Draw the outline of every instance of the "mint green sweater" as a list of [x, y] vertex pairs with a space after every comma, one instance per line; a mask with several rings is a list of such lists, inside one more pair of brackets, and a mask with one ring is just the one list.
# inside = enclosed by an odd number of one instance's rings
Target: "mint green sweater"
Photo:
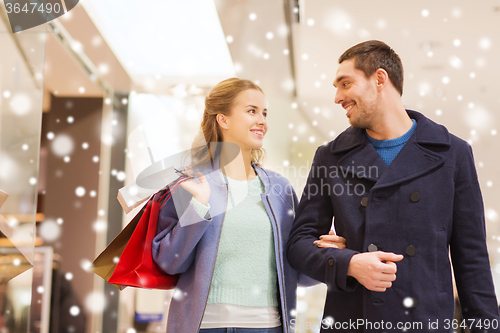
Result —
[[[278, 285], [273, 233], [271, 222], [263, 205], [260, 194], [264, 192], [264, 186], [259, 177], [249, 181], [239, 181], [228, 178], [229, 197], [221, 234], [211, 287], [207, 303], [224, 303], [244, 306], [265, 307], [278, 307]], [[204, 216], [209, 207], [202, 205], [193, 199], [193, 203], [200, 216]]]

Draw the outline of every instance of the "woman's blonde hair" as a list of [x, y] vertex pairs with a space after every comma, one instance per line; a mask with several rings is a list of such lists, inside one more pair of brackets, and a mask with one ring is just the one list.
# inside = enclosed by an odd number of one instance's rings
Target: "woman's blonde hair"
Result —
[[[222, 134], [216, 118], [218, 114], [229, 115], [235, 99], [239, 93], [249, 89], [257, 90], [263, 93], [261, 88], [249, 80], [234, 78], [230, 78], [219, 83], [212, 88], [205, 100], [205, 108], [201, 125], [201, 129], [198, 135], [204, 137], [198, 137], [194, 140], [191, 151], [192, 164], [195, 165], [205, 163], [214, 159], [215, 155], [219, 154], [221, 145], [214, 144], [212, 143], [222, 142]], [[251, 153], [251, 159], [256, 165], [260, 166], [265, 156], [265, 150], [262, 148], [258, 149], [253, 149]]]

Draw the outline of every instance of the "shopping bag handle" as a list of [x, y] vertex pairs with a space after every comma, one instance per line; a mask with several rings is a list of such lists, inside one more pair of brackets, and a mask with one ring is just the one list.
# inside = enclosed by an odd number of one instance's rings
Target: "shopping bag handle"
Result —
[[159, 191], [153, 196], [152, 201], [157, 201], [160, 205], [160, 209], [164, 206], [167, 201], [171, 198], [172, 194], [179, 185], [183, 182], [190, 179], [181, 175], [178, 179], [169, 184], [163, 189]]

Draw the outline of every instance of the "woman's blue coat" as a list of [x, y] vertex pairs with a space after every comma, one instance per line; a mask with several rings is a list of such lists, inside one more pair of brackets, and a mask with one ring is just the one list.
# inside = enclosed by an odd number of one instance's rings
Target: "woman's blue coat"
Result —
[[[198, 332], [208, 296], [216, 259], [217, 251], [228, 198], [227, 182], [217, 168], [208, 167], [202, 171], [210, 185], [211, 193], [209, 202], [211, 216], [200, 217], [190, 202], [191, 195], [180, 187], [175, 191], [173, 200], [169, 200], [161, 210], [158, 223], [158, 233], [153, 242], [152, 251], [154, 260], [169, 274], [181, 274], [170, 307], [167, 325], [167, 333], [193, 333]], [[289, 266], [286, 254], [286, 246], [294, 217], [297, 203], [297, 197], [289, 181], [278, 173], [252, 165], [265, 186], [265, 193], [261, 194], [263, 203], [271, 221], [274, 237], [277, 270], [279, 286], [279, 301], [284, 333], [291, 333], [290, 324], [295, 317], [296, 291], [299, 274]], [[301, 284], [310, 285], [318, 283], [301, 274]]]

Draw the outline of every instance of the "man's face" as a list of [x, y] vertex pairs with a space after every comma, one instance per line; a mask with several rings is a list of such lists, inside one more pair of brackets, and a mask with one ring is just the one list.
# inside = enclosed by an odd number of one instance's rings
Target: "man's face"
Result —
[[334, 83], [337, 90], [335, 97], [335, 103], [340, 104], [347, 111], [346, 115], [349, 119], [351, 126], [359, 128], [371, 129], [377, 113], [378, 99], [378, 93], [376, 87], [376, 80], [374, 75], [367, 79], [364, 72], [354, 67], [354, 59], [350, 59], [344, 61], [339, 65]]

